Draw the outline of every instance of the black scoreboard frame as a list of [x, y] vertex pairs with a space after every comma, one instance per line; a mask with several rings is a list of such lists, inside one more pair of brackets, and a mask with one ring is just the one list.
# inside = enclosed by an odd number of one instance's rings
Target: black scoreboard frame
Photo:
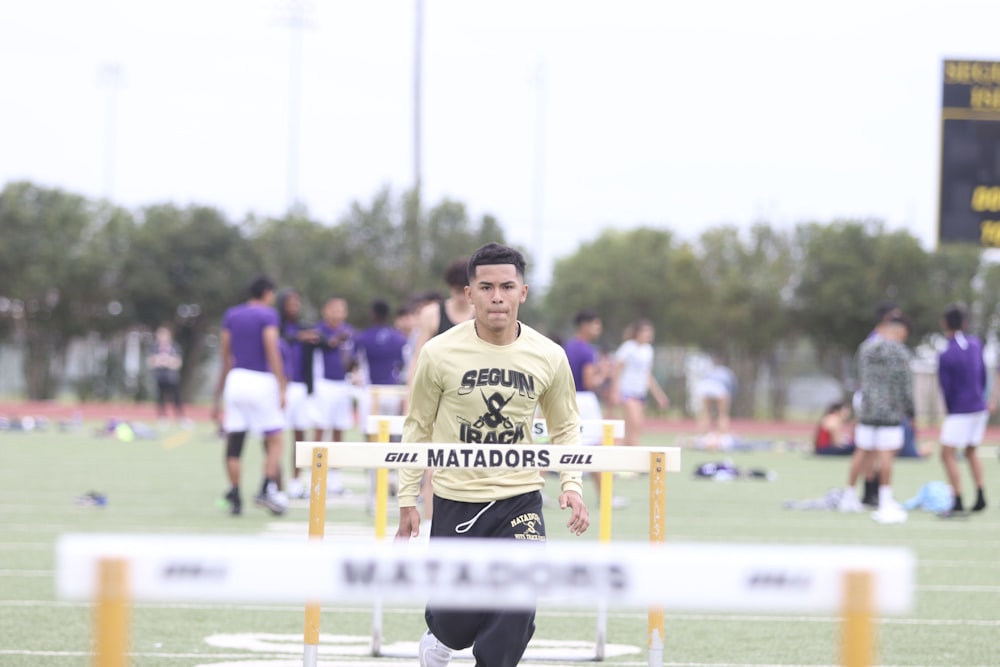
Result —
[[944, 60], [942, 93], [938, 239], [939, 243], [975, 243], [985, 247], [1000, 247], [1000, 62], [975, 60]]

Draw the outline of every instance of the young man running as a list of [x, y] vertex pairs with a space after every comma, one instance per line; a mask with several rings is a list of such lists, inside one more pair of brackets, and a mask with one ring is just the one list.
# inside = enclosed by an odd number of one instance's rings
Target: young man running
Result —
[[[580, 440], [575, 388], [567, 357], [559, 345], [517, 320], [519, 305], [525, 301], [529, 289], [524, 282], [525, 260], [519, 251], [492, 242], [475, 251], [469, 262], [466, 296], [476, 316], [427, 341], [416, 361], [409, 412], [404, 425], [403, 442], [478, 443], [530, 443], [535, 408], [541, 407], [546, 417], [550, 439], [553, 444], [578, 444]], [[545, 540], [546, 530], [542, 512], [544, 478], [537, 470], [489, 469], [439, 469], [433, 474], [434, 516], [430, 538], [496, 538], [521, 540], [526, 547]], [[534, 611], [446, 610], [429, 607], [424, 611], [428, 629], [419, 642], [420, 667], [443, 667], [449, 663], [452, 652], [472, 646], [478, 667], [514, 667], [519, 661], [534, 631]], [[419, 535], [420, 518], [416, 505], [421, 470], [400, 470], [398, 539], [409, 539]], [[591, 520], [582, 496], [581, 473], [560, 473], [559, 507], [571, 511], [567, 527], [577, 536], [587, 529]]]

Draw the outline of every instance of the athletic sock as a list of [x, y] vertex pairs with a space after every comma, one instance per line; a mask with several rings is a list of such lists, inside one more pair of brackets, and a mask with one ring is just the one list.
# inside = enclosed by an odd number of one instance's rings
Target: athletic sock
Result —
[[953, 504], [952, 509], [953, 512], [963, 512], [964, 508], [962, 499], [960, 495], [955, 495]]
[[878, 500], [880, 509], [886, 509], [895, 504], [891, 486], [883, 485], [878, 487]]
[[977, 497], [976, 501], [971, 510], [977, 512], [982, 510], [986, 508], [986, 503], [983, 488], [979, 487], [977, 490]]

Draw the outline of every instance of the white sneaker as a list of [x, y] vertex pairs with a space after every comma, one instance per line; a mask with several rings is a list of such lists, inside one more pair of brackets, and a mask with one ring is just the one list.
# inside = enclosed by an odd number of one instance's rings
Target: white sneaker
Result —
[[864, 511], [864, 507], [855, 493], [844, 492], [841, 496], [837, 508], [839, 512], [860, 512]]
[[420, 639], [418, 650], [418, 658], [420, 667], [448, 667], [452, 656], [453, 650], [443, 644], [428, 630]]
[[907, 512], [901, 508], [898, 504], [892, 504], [881, 508], [871, 514], [872, 519], [881, 524], [894, 524], [905, 523], [908, 517]]
[[283, 515], [287, 511], [288, 505], [287, 496], [282, 492], [278, 490], [274, 482], [270, 482], [265, 493], [260, 493], [255, 496], [255, 504], [267, 509], [273, 514], [277, 516]]
[[305, 486], [301, 480], [297, 478], [290, 478], [287, 484], [287, 492], [289, 498], [298, 499], [307, 498], [309, 494], [308, 493]]

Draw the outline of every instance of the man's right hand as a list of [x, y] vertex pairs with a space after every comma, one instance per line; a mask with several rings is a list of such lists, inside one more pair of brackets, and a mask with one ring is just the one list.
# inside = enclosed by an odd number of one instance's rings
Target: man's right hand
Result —
[[395, 537], [395, 541], [407, 541], [418, 536], [420, 529], [420, 517], [419, 512], [416, 507], [405, 507], [399, 509], [399, 526]]

